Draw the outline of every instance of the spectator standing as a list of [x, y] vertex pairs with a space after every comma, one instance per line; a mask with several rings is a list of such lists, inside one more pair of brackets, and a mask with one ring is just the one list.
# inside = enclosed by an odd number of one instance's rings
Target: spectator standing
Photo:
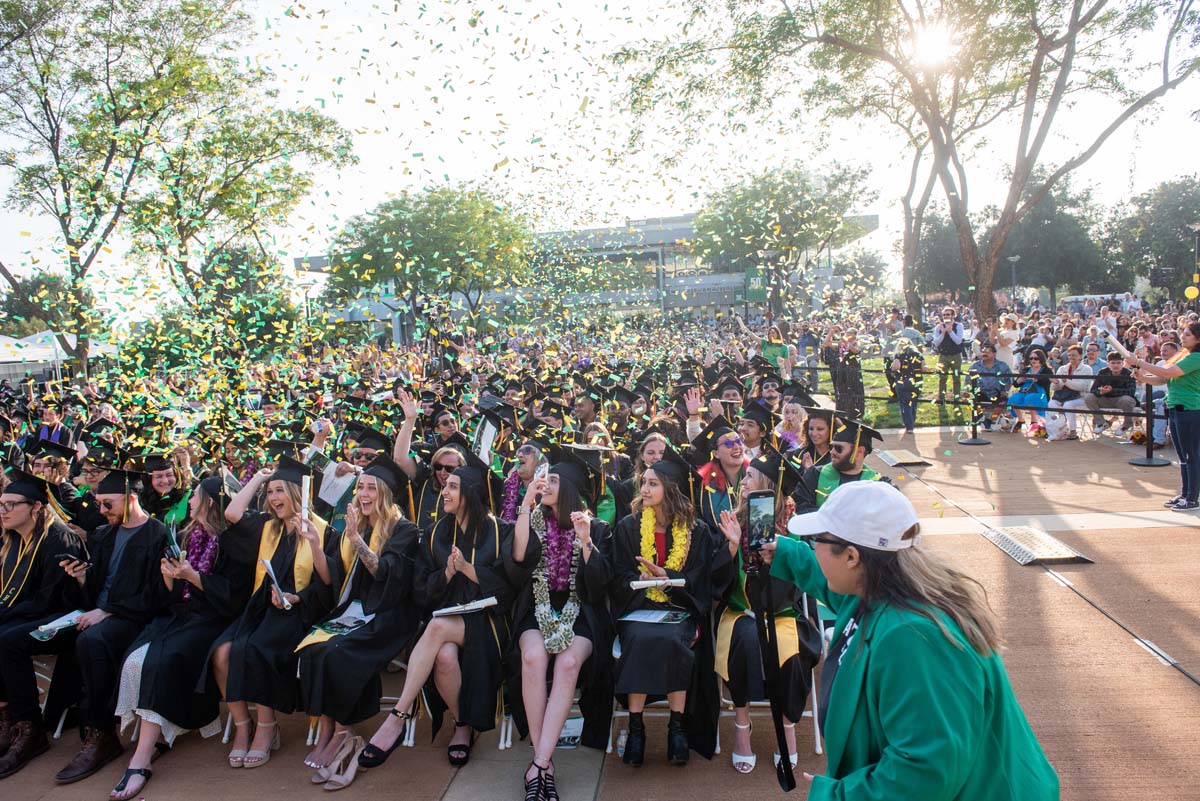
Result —
[[957, 399], [961, 394], [961, 386], [962, 346], [964, 335], [962, 324], [955, 319], [955, 313], [953, 307], [945, 307], [942, 312], [940, 322], [934, 327], [932, 344], [935, 352], [938, 356], [939, 384], [937, 401], [944, 401], [948, 374], [953, 374], [953, 394]]

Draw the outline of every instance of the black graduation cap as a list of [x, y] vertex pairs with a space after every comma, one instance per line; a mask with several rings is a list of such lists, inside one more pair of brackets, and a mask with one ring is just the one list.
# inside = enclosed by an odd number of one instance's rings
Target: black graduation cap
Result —
[[837, 426], [832, 436], [831, 441], [847, 443], [856, 447], [861, 446], [865, 447], [867, 454], [872, 451], [872, 440], [876, 439], [882, 442], [883, 438], [879, 432], [860, 421], [837, 415]]
[[316, 494], [315, 486], [319, 478], [310, 466], [285, 454], [279, 457], [277, 468], [274, 473], [270, 476], [269, 481], [283, 481], [300, 486], [304, 476], [312, 476], [314, 488], [312, 494]]
[[481, 414], [496, 425], [499, 431], [506, 427], [516, 430], [520, 428], [519, 413], [518, 409], [510, 404], [501, 400], [495, 400], [488, 403], [488, 407], [480, 409]]
[[716, 451], [719, 439], [729, 434], [736, 434], [734, 427], [723, 415], [717, 415], [705, 427], [690, 443], [706, 463], [710, 457], [710, 454]]
[[756, 355], [749, 361], [749, 365], [756, 373], [763, 373], [769, 371], [775, 371], [778, 367], [770, 361], [760, 355]]
[[69, 462], [78, 455], [74, 448], [44, 438], [36, 441], [31, 441], [26, 448], [26, 453], [34, 457], [41, 456], [48, 456], [61, 458]]
[[784, 382], [782, 378], [774, 368], [760, 373], [758, 377], [758, 384], [760, 388], [767, 383], [775, 383], [778, 388], [782, 387]]
[[241, 490], [241, 486], [235, 477], [223, 468], [219, 475], [210, 476], [200, 481], [197, 486], [207, 495], [217, 502], [219, 510], [223, 513], [229, 501]]
[[129, 495], [142, 492], [144, 484], [149, 484], [149, 477], [141, 472], [130, 471], [119, 469], [112, 469], [98, 484], [95, 491], [95, 495]]
[[408, 477], [399, 466], [387, 456], [380, 454], [364, 469], [363, 475], [373, 476], [378, 480], [383, 482], [390, 488], [394, 500], [399, 501], [401, 491], [409, 484]]
[[141, 471], [148, 473], [171, 469], [175, 466], [169, 453], [154, 452], [150, 453], [142, 454], [136, 458], [137, 468]]
[[114, 431], [123, 431], [124, 427], [119, 423], [103, 418], [99, 418], [84, 427], [83, 431], [87, 433], [99, 436], [105, 433], [110, 433]]
[[346, 425], [346, 442], [354, 442], [354, 447], [366, 448], [390, 454], [394, 444], [390, 437], [360, 422], [355, 422]]
[[15, 431], [17, 426], [16, 422], [4, 414], [0, 414], [0, 438], [7, 438]]
[[742, 381], [731, 375], [726, 375], [708, 389], [708, 397], [717, 399], [721, 399], [724, 393], [731, 390], [737, 392], [740, 399], [745, 393], [745, 387]]
[[751, 461], [751, 467], [768, 478], [774, 483], [777, 493], [777, 498], [781, 499], [790, 496], [802, 477], [804, 468], [800, 462], [787, 456], [773, 446], [768, 443], [763, 443], [760, 455]]
[[33, 501], [45, 504], [49, 503], [51, 489], [49, 483], [43, 479], [14, 467], [9, 467], [4, 472], [10, 483], [5, 486], [3, 491], [7, 494], [15, 494]]
[[460, 430], [446, 437], [439, 440], [438, 448], [452, 446], [464, 451], [471, 451], [471, 443]]
[[435, 402], [432, 407], [428, 416], [431, 426], [436, 426], [439, 419], [446, 414], [455, 415], [454, 408], [440, 402]]
[[309, 446], [305, 443], [294, 441], [278, 439], [272, 439], [267, 442], [264, 447], [265, 454], [268, 461], [273, 461], [285, 455], [298, 460], [304, 452]]
[[818, 407], [814, 405], [805, 405], [802, 408], [808, 418], [816, 417], [825, 420], [828, 425], [832, 428], [834, 417], [836, 413], [835, 410]]
[[589, 507], [594, 510], [604, 490], [603, 447], [571, 444], [552, 448], [550, 471], [571, 482]]
[[540, 417], [550, 417], [564, 423], [570, 411], [562, 404], [555, 400], [548, 398], [542, 401], [540, 412]]
[[674, 447], [668, 444], [665, 448], [663, 458], [647, 469], [652, 471], [662, 479], [675, 485], [688, 498], [690, 502], [695, 503], [695, 494], [700, 485], [700, 477], [693, 467], [684, 459]]
[[815, 402], [810, 393], [807, 385], [803, 382], [794, 381], [783, 384], [779, 389], [781, 398], [786, 401], [790, 398], [792, 402], [796, 402], [804, 406], [814, 406]]
[[454, 471], [453, 475], [458, 476], [463, 489], [475, 493], [483, 501], [484, 505], [494, 513], [498, 503], [502, 502], [504, 489], [502, 480], [492, 472], [489, 466], [469, 449], [464, 455], [467, 463]]
[[617, 404], [622, 403], [629, 406], [635, 405], [638, 399], [638, 395], [623, 386], [618, 384], [607, 391], [607, 399], [612, 403]]
[[771, 432], [781, 419], [765, 405], [756, 400], [748, 403], [744, 408], [742, 414], [743, 418], [749, 419], [759, 424], [765, 433]]
[[130, 456], [121, 449], [104, 440], [97, 439], [87, 444], [87, 452], [84, 461], [89, 464], [104, 468], [118, 467], [126, 462]]

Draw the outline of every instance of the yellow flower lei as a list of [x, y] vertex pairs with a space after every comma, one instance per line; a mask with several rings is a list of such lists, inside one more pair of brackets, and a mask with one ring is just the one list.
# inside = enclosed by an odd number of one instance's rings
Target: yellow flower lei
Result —
[[[666, 560], [665, 568], [672, 571], [680, 571], [685, 562], [689, 548], [690, 532], [685, 528], [680, 520], [675, 520], [671, 530], [672, 542]], [[642, 557], [652, 563], [656, 563], [655, 528], [656, 522], [654, 510], [645, 507], [642, 511], [640, 527], [640, 552]], [[647, 598], [664, 604], [669, 599], [664, 591], [652, 588], [647, 590]]]

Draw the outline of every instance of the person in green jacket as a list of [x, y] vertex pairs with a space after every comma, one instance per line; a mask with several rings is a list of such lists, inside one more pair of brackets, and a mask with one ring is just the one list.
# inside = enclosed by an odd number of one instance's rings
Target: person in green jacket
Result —
[[913, 505], [895, 488], [882, 482], [854, 482], [837, 487], [817, 512], [791, 518], [789, 532], [810, 542], [779, 538], [761, 551], [773, 577], [791, 581], [836, 613], [835, 634], [820, 677], [818, 711], [827, 752], [826, 775], [810, 776], [809, 801], [890, 801], [905, 798], [927, 801], [1048, 801], [1059, 798], [1059, 782], [1014, 696], [1000, 655], [1001, 635], [981, 584], [918, 546], [919, 522]]

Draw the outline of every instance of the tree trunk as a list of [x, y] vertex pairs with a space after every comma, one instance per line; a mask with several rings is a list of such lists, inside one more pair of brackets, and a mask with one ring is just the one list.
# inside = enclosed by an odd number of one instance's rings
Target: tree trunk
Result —
[[1057, 287], [1052, 284], [1048, 287], [1050, 300], [1050, 305], [1051, 309], [1057, 309], [1057, 302], [1056, 298], [1057, 294]]
[[913, 230], [913, 221], [906, 219], [902, 248], [903, 253], [902, 276], [902, 286], [907, 310], [918, 323], [921, 319], [921, 300], [915, 288], [916, 265], [919, 254], [919, 231]]
[[996, 303], [994, 293], [994, 281], [996, 265], [998, 254], [992, 254], [989, 248], [989, 253], [982, 259], [976, 260], [975, 277], [974, 307], [977, 317], [981, 320], [996, 315]]

